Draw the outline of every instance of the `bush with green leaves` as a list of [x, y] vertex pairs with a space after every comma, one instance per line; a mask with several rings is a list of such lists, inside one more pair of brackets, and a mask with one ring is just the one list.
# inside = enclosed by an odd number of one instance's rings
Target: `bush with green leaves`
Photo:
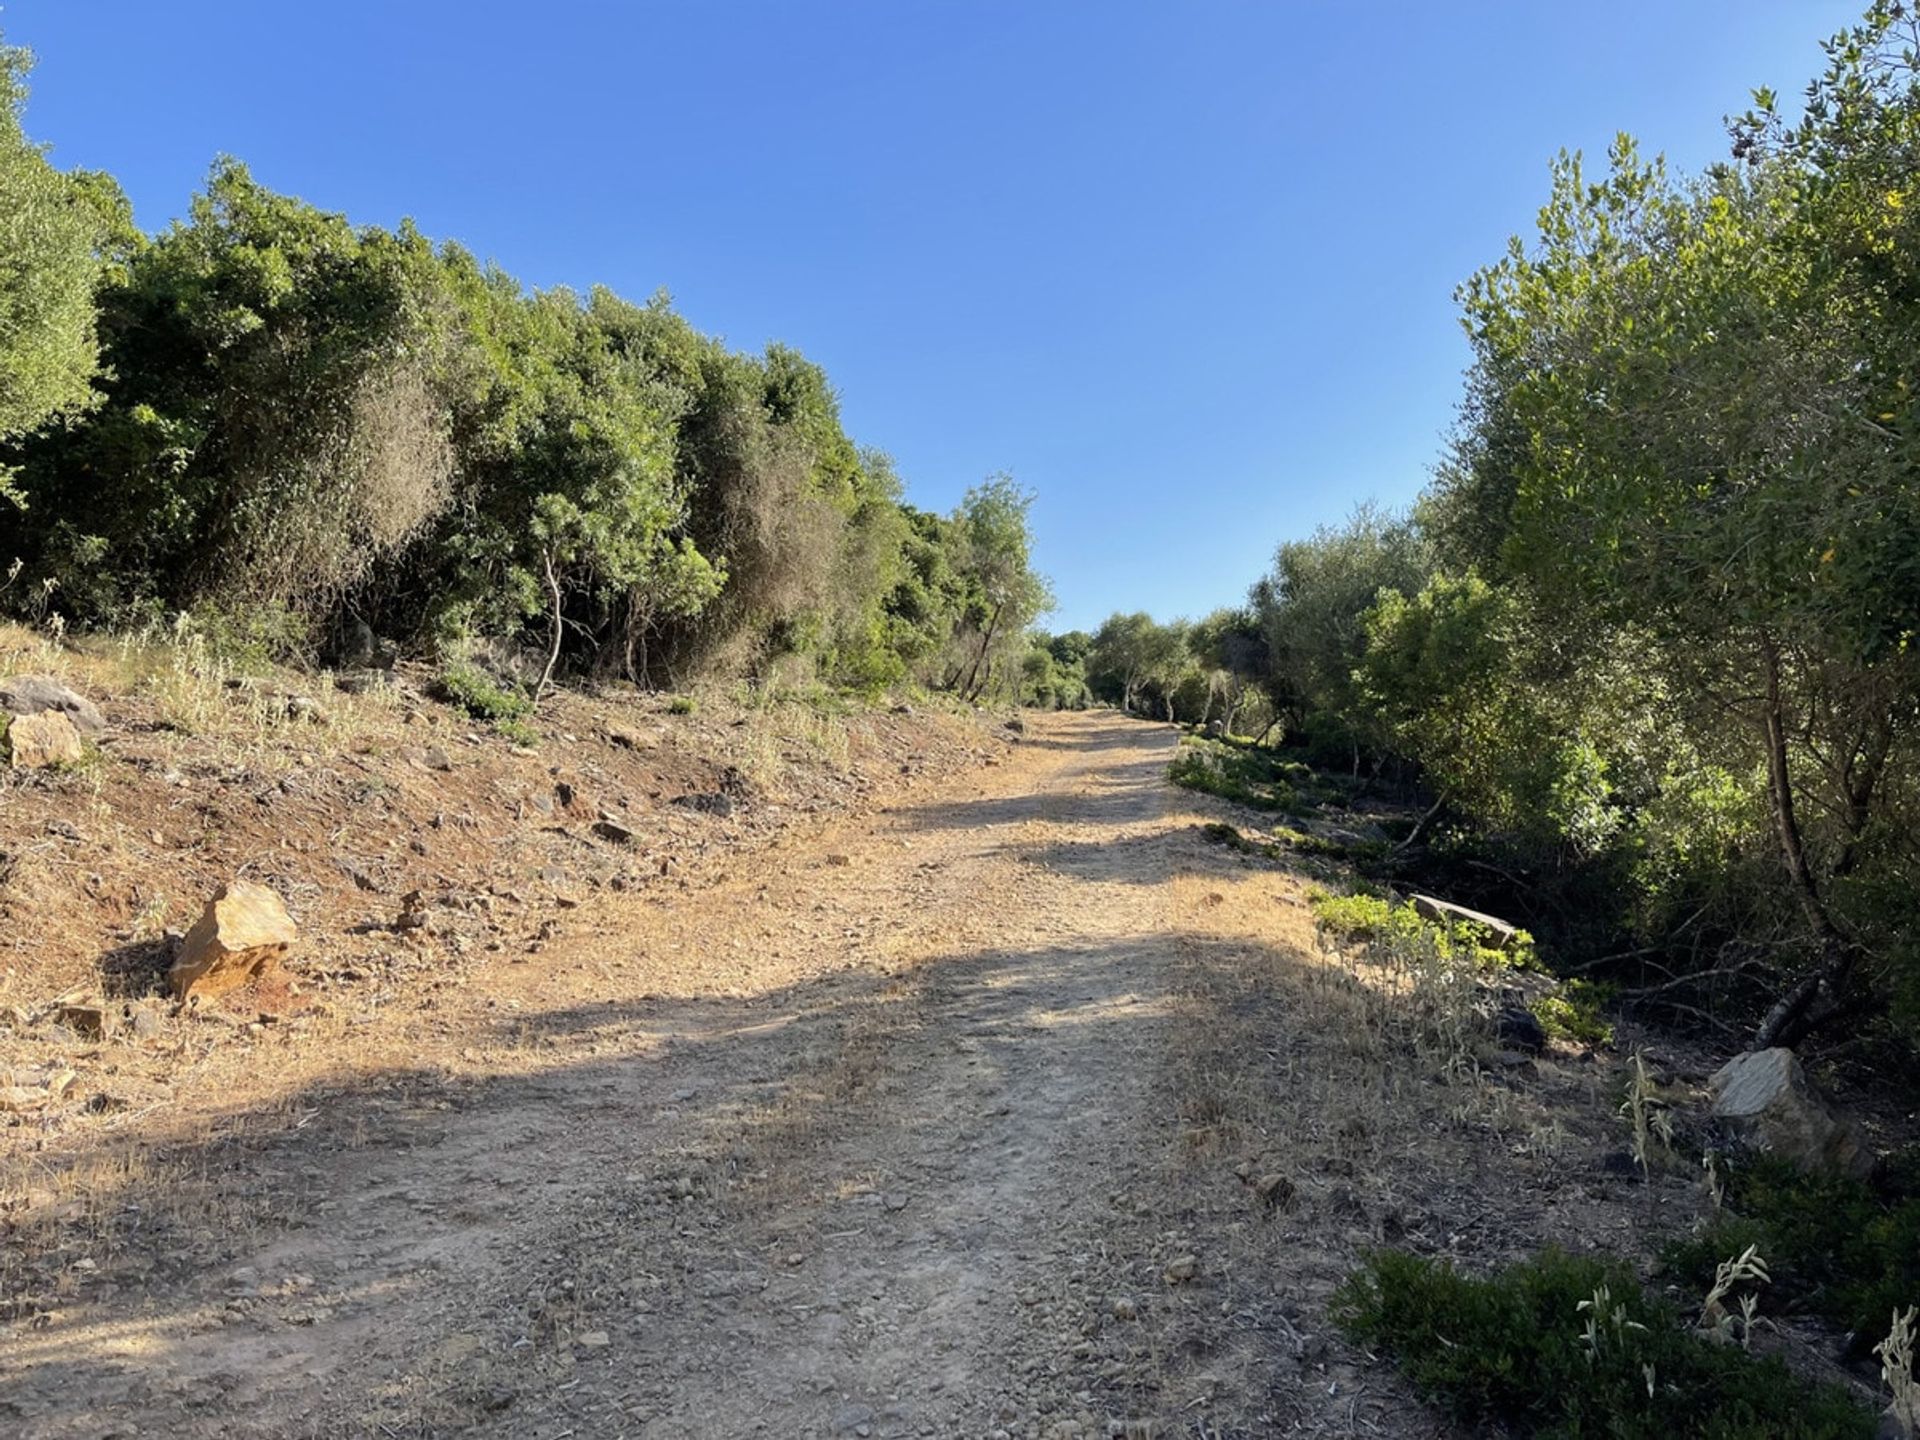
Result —
[[534, 709], [532, 700], [518, 689], [498, 681], [476, 666], [464, 663], [449, 667], [441, 676], [440, 684], [448, 700], [474, 718], [504, 723], [523, 721]]
[[1662, 1250], [1663, 1265], [1684, 1283], [1697, 1284], [1711, 1275], [1718, 1261], [1748, 1245], [1756, 1245], [1773, 1269], [1767, 1300], [1805, 1305], [1851, 1330], [1855, 1352], [1863, 1355], [1886, 1334], [1893, 1310], [1920, 1302], [1920, 1176], [1902, 1175], [1899, 1163], [1889, 1167], [1891, 1182], [1880, 1189], [1852, 1177], [1809, 1173], [1766, 1154], [1719, 1159], [1717, 1166], [1724, 1175], [1723, 1209], [1699, 1230], [1669, 1242]]
[[1483, 1280], [1462, 1275], [1447, 1262], [1390, 1251], [1374, 1254], [1336, 1292], [1331, 1314], [1354, 1341], [1389, 1355], [1423, 1396], [1465, 1424], [1564, 1440], [1871, 1440], [1877, 1418], [1838, 1387], [1808, 1383], [1775, 1358], [1755, 1356], [1739, 1345], [1712, 1342], [1696, 1332], [1674, 1306], [1645, 1292], [1628, 1268], [1618, 1263], [1549, 1250]]
[[1442, 922], [1423, 917], [1411, 901], [1399, 901], [1363, 891], [1347, 894], [1314, 893], [1308, 902], [1319, 932], [1338, 941], [1362, 943], [1387, 950], [1431, 947], [1444, 962], [1461, 961], [1483, 971], [1539, 968], [1532, 935], [1521, 929], [1512, 945], [1488, 944], [1490, 937], [1482, 927], [1467, 919]]

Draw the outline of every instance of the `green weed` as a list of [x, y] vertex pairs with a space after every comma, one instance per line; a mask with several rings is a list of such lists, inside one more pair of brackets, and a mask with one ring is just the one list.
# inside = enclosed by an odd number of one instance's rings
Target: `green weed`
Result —
[[1778, 1358], [1756, 1358], [1737, 1345], [1716, 1344], [1693, 1333], [1675, 1308], [1644, 1291], [1628, 1269], [1618, 1263], [1547, 1250], [1486, 1280], [1463, 1277], [1448, 1264], [1396, 1252], [1376, 1253], [1341, 1286], [1332, 1303], [1333, 1319], [1353, 1340], [1388, 1353], [1421, 1393], [1467, 1425], [1503, 1425], [1517, 1433], [1573, 1440], [1864, 1440], [1875, 1433], [1875, 1419], [1838, 1387], [1813, 1385], [1793, 1375]]
[[1752, 1244], [1768, 1257], [1772, 1270], [1771, 1296], [1809, 1307], [1853, 1331], [1855, 1352], [1861, 1354], [1885, 1333], [1890, 1314], [1920, 1297], [1920, 1193], [1885, 1193], [1851, 1177], [1814, 1175], [1773, 1157], [1756, 1155], [1725, 1163], [1723, 1210], [1701, 1230], [1668, 1243], [1662, 1250], [1663, 1265], [1677, 1280], [1696, 1285], [1710, 1278], [1719, 1260]]

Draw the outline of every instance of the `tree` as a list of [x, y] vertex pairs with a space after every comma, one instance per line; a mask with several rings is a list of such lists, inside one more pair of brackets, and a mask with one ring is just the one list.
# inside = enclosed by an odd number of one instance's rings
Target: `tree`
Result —
[[1576, 159], [1562, 157], [1535, 249], [1515, 245], [1462, 292], [1475, 352], [1475, 438], [1447, 479], [1441, 505], [1498, 536], [1498, 563], [1577, 647], [1609, 632], [1631, 635], [1708, 750], [1762, 774], [1776, 850], [1800, 915], [1804, 965], [1757, 1031], [1757, 1043], [1793, 1043], [1872, 999], [1854, 983], [1864, 965], [1891, 979], [1915, 973], [1912, 827], [1890, 813], [1906, 804], [1920, 694], [1920, 491], [1912, 439], [1920, 430], [1910, 371], [1920, 305], [1908, 210], [1920, 206], [1920, 100], [1910, 63], [1888, 53], [1896, 12], [1882, 6], [1862, 29], [1832, 43], [1833, 64], [1798, 131], [1773, 124], [1768, 96], [1736, 137], [1747, 168], [1724, 167], [1684, 186], [1619, 142], [1606, 179], [1589, 183]]
[[[100, 266], [98, 249], [108, 233], [102, 206], [110, 212], [119, 192], [104, 177], [63, 175], [47, 162], [44, 148], [26, 139], [22, 122], [31, 57], [25, 50], [0, 44], [0, 443], [30, 433], [59, 416], [80, 414], [95, 402], [91, 382], [97, 370], [98, 354], [93, 293]], [[0, 500], [22, 501], [5, 466], [0, 466]]]

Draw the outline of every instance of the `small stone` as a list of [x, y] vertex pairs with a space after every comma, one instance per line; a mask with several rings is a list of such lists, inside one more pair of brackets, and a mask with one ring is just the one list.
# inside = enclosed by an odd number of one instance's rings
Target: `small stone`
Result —
[[1510, 951], [1519, 947], [1521, 931], [1511, 923], [1494, 916], [1430, 896], [1415, 893], [1409, 899], [1420, 917], [1435, 923], [1449, 925], [1463, 922], [1482, 932], [1487, 947]]
[[76, 1083], [77, 1075], [71, 1070], [21, 1070], [0, 1073], [0, 1111], [27, 1111], [40, 1108], [61, 1098]]
[[617, 844], [631, 844], [635, 838], [634, 833], [627, 825], [609, 816], [603, 815], [592, 827], [593, 833], [601, 838]]
[[1504, 1049], [1522, 1052], [1527, 1055], [1538, 1055], [1546, 1048], [1548, 1037], [1539, 1019], [1525, 1005], [1509, 1004], [1502, 1008], [1495, 1020], [1495, 1033], [1500, 1044]]
[[401, 910], [393, 923], [393, 930], [404, 933], [411, 931], [424, 933], [431, 930], [431, 909], [423, 891], [413, 890], [403, 896]]

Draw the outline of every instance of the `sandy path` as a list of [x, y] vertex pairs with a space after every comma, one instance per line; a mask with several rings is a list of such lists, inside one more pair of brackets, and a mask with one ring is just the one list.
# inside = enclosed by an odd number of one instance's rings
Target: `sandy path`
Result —
[[285, 1096], [264, 1139], [218, 1150], [212, 1193], [237, 1244], [217, 1271], [183, 1273], [160, 1258], [121, 1285], [83, 1287], [73, 1306], [0, 1359], [0, 1391], [28, 1434], [675, 1436], [1172, 1434], [1180, 1410], [1238, 1417], [1198, 1434], [1261, 1433], [1261, 1399], [1209, 1329], [1259, 1330], [1254, 1312], [1163, 1276], [1197, 1241], [1163, 1182], [1181, 1124], [1167, 1097], [1173, 1017], [1170, 855], [1188, 829], [1169, 820], [1169, 730], [1091, 715], [1040, 721], [1008, 761], [887, 812], [793, 841], [707, 892], [602, 916], [601, 931], [449, 1002], [358, 1077]]

